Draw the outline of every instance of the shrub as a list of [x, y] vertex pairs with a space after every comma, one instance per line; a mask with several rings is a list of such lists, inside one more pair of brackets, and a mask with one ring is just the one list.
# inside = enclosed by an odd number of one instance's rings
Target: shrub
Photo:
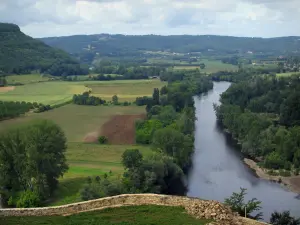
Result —
[[290, 171], [280, 170], [279, 171], [279, 175], [284, 177], [288, 177], [292, 175], [291, 174]]
[[105, 136], [101, 136], [98, 138], [98, 142], [101, 144], [105, 144], [109, 141], [108, 140]]
[[20, 196], [17, 202], [17, 207], [20, 208], [27, 208], [36, 207], [40, 206], [40, 198], [38, 194], [38, 193], [28, 190], [27, 191], [21, 192]]

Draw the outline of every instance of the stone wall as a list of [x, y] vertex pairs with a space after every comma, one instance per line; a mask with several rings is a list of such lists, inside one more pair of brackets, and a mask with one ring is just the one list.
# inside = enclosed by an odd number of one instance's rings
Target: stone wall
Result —
[[0, 216], [40, 216], [63, 215], [69, 215], [81, 212], [114, 207], [133, 205], [156, 205], [179, 206], [184, 207], [188, 213], [195, 217], [200, 218], [214, 219], [218, 224], [227, 225], [259, 224], [263, 224], [252, 221], [254, 223], [248, 223], [244, 220], [232, 212], [230, 208], [216, 201], [208, 201], [195, 198], [165, 195], [149, 194], [125, 194], [116, 196], [98, 199], [89, 201], [54, 207], [29, 208], [27, 209], [0, 209]]

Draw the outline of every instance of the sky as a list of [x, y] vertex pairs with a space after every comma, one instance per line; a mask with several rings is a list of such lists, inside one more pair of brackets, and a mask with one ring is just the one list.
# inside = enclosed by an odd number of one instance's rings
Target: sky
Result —
[[33, 37], [41, 37], [64, 36], [80, 34], [101, 34], [99, 33], [142, 35], [145, 34], [178, 35], [186, 34], [197, 35], [203, 35], [207, 34], [235, 36], [262, 37], [295, 36], [300, 36], [300, 0], [0, 0], [0, 21], [18, 24], [23, 32]]

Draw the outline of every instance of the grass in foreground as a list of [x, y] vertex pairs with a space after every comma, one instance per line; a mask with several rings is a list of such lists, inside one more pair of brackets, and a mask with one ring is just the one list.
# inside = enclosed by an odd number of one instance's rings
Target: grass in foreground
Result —
[[[102, 125], [110, 119], [110, 117], [114, 115], [139, 114], [145, 113], [145, 107], [139, 107], [134, 105], [130, 106], [83, 106], [70, 104], [42, 113], [33, 113], [26, 116], [10, 120], [0, 121], [0, 132], [8, 128], [33, 119], [48, 119], [53, 121], [59, 125], [64, 131], [69, 142], [79, 142], [83, 141], [86, 135], [91, 132], [96, 132], [100, 130]], [[0, 98], [1, 100], [1, 93]]]
[[54, 225], [67, 225], [83, 224], [96, 225], [148, 225], [150, 224], [155, 225], [184, 225], [184, 224], [188, 225], [192, 224], [199, 225], [203, 225], [211, 222], [210, 220], [200, 219], [196, 219], [186, 213], [185, 209], [181, 207], [161, 206], [156, 206], [146, 205], [144, 206], [129, 206], [117, 208], [112, 208], [99, 211], [87, 212], [69, 216], [63, 217], [64, 216], [34, 217], [4, 217], [0, 218], [0, 224], [11, 225], [15, 225], [19, 224], [26, 225]]

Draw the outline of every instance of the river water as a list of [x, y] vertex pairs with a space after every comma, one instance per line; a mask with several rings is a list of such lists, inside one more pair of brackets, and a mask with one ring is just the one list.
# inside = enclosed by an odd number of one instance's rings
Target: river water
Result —
[[219, 103], [219, 97], [222, 92], [226, 91], [231, 84], [227, 82], [215, 82], [213, 90], [207, 94], [200, 97], [195, 97], [196, 116], [197, 116], [195, 135], [195, 152], [193, 158], [193, 166], [189, 174], [188, 181], [188, 196], [193, 197], [198, 197], [204, 199], [223, 201], [234, 192], [239, 192], [240, 187], [247, 188], [247, 194], [246, 199], [256, 198], [262, 202], [262, 210], [264, 214], [264, 220], [269, 221], [270, 216], [273, 211], [277, 211], [290, 210], [292, 215], [300, 217], [300, 196], [285, 189], [276, 183], [257, 178], [253, 172], [244, 164], [236, 146], [233, 140], [227, 135], [217, 126], [215, 112], [214, 114], [213, 103]]

